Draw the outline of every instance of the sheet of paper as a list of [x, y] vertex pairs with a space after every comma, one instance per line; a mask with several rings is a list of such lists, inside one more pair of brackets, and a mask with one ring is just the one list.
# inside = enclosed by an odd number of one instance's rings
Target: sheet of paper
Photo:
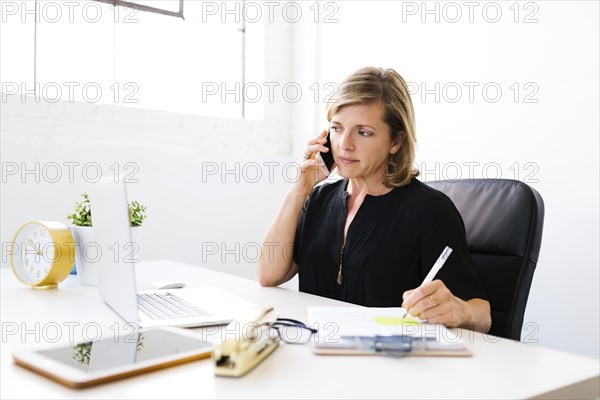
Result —
[[463, 340], [444, 326], [439, 324], [428, 324], [412, 318], [404, 318], [405, 312], [404, 308], [378, 308], [356, 307], [307, 307], [308, 319], [311, 326], [318, 329], [318, 345], [330, 347], [335, 347], [336, 343], [340, 343], [340, 336], [370, 336], [405, 335], [432, 338], [428, 343], [428, 349], [451, 350], [459, 350], [464, 348]]

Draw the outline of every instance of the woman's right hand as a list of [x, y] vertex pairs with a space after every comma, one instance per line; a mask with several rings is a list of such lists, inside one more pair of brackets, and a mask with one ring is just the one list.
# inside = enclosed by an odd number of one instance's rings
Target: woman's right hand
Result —
[[323, 171], [324, 163], [316, 158], [316, 153], [330, 151], [325, 147], [327, 131], [323, 131], [320, 135], [310, 140], [304, 152], [304, 158], [300, 163], [300, 175], [286, 194], [281, 207], [265, 236], [261, 250], [261, 255], [257, 263], [257, 271], [259, 282], [262, 286], [276, 286], [291, 279], [299, 270], [293, 259], [294, 245], [297, 225], [305, 202], [316, 184], [323, 181], [326, 177]]
[[322, 169], [324, 167], [324, 163], [316, 158], [316, 153], [321, 152], [327, 152], [331, 150], [324, 145], [328, 141], [326, 140], [327, 132], [325, 129], [322, 133], [309, 141], [303, 155], [304, 160], [300, 164], [300, 175], [292, 187], [292, 191], [305, 198], [310, 194], [315, 185], [327, 178]]

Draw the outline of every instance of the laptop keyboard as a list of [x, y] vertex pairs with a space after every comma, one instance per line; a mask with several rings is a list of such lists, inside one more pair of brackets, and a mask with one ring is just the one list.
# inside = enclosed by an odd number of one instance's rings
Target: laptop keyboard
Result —
[[176, 295], [169, 292], [163, 293], [141, 293], [137, 295], [138, 308], [152, 319], [159, 320], [181, 318], [189, 318], [201, 316], [210, 316], [208, 312], [204, 311], [185, 301]]

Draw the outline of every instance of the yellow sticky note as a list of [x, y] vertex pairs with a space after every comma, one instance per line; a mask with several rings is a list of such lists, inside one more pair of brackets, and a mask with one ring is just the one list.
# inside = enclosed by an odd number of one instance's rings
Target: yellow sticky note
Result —
[[388, 326], [397, 325], [418, 325], [421, 323], [410, 317], [405, 317], [403, 318], [399, 317], [381, 316], [377, 316], [373, 318], [374, 322], [379, 325], [384, 325]]

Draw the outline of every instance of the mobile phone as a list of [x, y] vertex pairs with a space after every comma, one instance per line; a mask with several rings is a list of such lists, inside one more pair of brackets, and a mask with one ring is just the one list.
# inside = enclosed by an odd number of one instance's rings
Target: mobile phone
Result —
[[198, 359], [210, 357], [214, 346], [197, 333], [179, 328], [162, 327], [139, 331], [128, 335], [103, 338], [95, 341], [70, 344], [53, 345], [45, 348], [19, 351], [13, 354], [14, 361], [19, 365], [45, 376], [71, 388], [82, 388]]
[[330, 131], [328, 131], [326, 138], [327, 142], [323, 145], [329, 149], [329, 151], [325, 153], [318, 152], [316, 155], [316, 158], [323, 162], [326, 165], [322, 169], [325, 176], [329, 176], [332, 168], [334, 164], [334, 160], [331, 148]]

